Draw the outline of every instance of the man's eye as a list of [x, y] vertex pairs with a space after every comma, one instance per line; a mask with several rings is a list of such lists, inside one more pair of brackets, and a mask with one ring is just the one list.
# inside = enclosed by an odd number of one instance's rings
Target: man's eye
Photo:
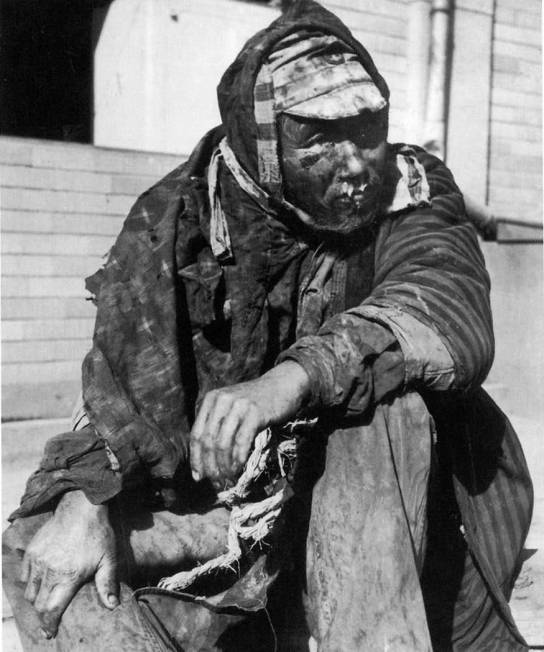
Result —
[[354, 142], [361, 146], [366, 144], [372, 139], [367, 131], [363, 131], [365, 132], [360, 132], [355, 136], [354, 137]]
[[301, 136], [300, 140], [301, 144], [305, 147], [311, 147], [320, 144], [324, 141], [324, 137], [322, 133], [314, 131], [316, 129], [306, 129], [299, 135]]
[[377, 130], [365, 130], [364, 132], [360, 132], [356, 135], [353, 136], [353, 142], [361, 148], [363, 149], [376, 147], [382, 138], [381, 133]]
[[346, 133], [352, 140], [357, 142], [361, 141], [368, 140], [370, 135], [373, 133], [373, 125], [366, 125], [362, 128], [359, 124], [357, 127]]
[[320, 160], [321, 156], [318, 154], [309, 154], [302, 157], [301, 156], [300, 162], [302, 166], [306, 167], [310, 167], [314, 165]]

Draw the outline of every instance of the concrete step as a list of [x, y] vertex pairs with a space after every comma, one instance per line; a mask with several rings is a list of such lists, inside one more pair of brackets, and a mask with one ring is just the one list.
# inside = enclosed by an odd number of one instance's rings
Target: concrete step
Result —
[[18, 506], [20, 498], [23, 494], [27, 478], [37, 468], [40, 461], [45, 443], [50, 437], [70, 429], [70, 419], [34, 420], [2, 423], [2, 515], [3, 529], [7, 526], [6, 518]]
[[542, 424], [526, 418], [513, 416], [511, 420], [522, 444], [534, 486], [535, 502], [531, 526], [525, 546], [525, 559], [510, 602], [513, 614], [520, 630], [531, 646], [544, 646], [544, 473], [542, 472], [544, 463], [544, 441]]
[[544, 646], [544, 548], [537, 549], [525, 548], [526, 559], [516, 582], [510, 604], [513, 616], [519, 629], [530, 646]]
[[2, 644], [1, 648], [3, 652], [24, 652], [13, 617], [2, 619]]
[[[61, 419], [17, 421], [2, 423], [2, 530], [8, 526], [7, 517], [18, 505], [25, 488], [26, 480], [38, 466], [46, 442], [50, 437], [70, 429], [70, 418]], [[23, 650], [9, 603], [2, 591], [2, 652], [23, 652]]]

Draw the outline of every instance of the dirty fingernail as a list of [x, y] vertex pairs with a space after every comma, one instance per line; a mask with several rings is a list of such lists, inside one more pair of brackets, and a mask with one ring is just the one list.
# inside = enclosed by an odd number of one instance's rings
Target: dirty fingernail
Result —
[[117, 597], [113, 594], [109, 594], [108, 597], [108, 603], [113, 609], [113, 607], [117, 607], [119, 605], [119, 601]]

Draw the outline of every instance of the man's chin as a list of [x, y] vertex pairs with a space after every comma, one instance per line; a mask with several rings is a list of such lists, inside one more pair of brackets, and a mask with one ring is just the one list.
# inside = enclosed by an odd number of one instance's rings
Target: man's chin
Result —
[[311, 228], [315, 231], [324, 235], [343, 237], [349, 236], [362, 231], [369, 227], [374, 223], [377, 213], [376, 209], [363, 211], [359, 210], [346, 211], [345, 213], [336, 214], [314, 220]]

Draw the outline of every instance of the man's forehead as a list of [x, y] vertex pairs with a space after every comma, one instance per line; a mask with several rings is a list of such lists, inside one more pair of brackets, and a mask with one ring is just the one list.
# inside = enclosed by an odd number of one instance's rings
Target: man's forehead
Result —
[[314, 35], [302, 39], [295, 34], [281, 40], [269, 58], [268, 63], [272, 77], [276, 111], [303, 117], [331, 120], [358, 115], [364, 112], [378, 112], [388, 105], [378, 88], [353, 51], [345, 44], [332, 35]]

